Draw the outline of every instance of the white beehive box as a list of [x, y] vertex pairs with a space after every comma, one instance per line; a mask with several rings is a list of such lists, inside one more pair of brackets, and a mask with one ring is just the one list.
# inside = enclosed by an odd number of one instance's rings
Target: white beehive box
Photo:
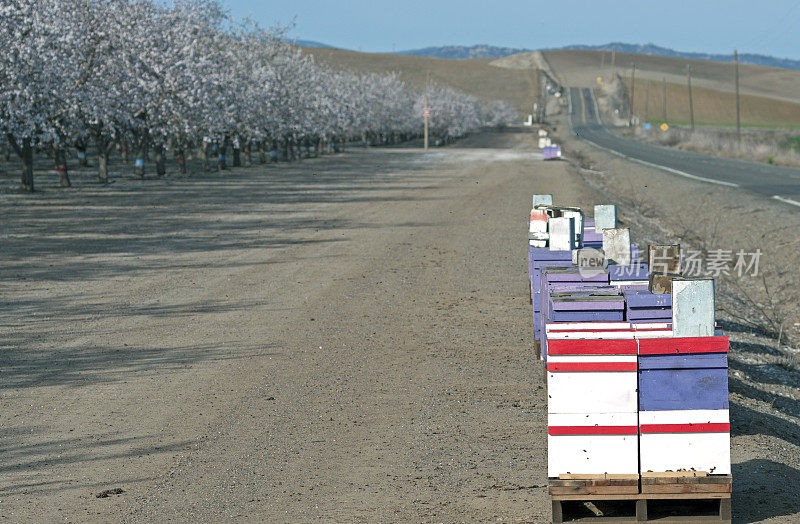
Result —
[[637, 388], [636, 355], [549, 355], [547, 363], [548, 375], [548, 413], [591, 413], [634, 412], [638, 411]]
[[548, 220], [548, 227], [550, 236], [549, 241], [549, 246], [551, 251], [559, 250], [568, 251], [575, 249], [576, 245], [574, 219], [565, 217], [555, 217]]
[[676, 337], [703, 337], [714, 336], [715, 330], [715, 307], [714, 284], [713, 279], [701, 279], [693, 280], [673, 279], [672, 284], [672, 317], [673, 328]]
[[627, 265], [631, 264], [631, 253], [630, 230], [626, 228], [617, 228], [613, 229], [603, 229], [603, 250], [610, 263], [622, 265]]
[[586, 474], [638, 474], [638, 462], [637, 413], [601, 413], [599, 414], [548, 414], [548, 477], [555, 477], [568, 473], [577, 475]]
[[695, 410], [645, 411], [639, 412], [641, 473], [650, 472], [704, 471], [710, 474], [731, 475], [729, 410], [722, 410]]

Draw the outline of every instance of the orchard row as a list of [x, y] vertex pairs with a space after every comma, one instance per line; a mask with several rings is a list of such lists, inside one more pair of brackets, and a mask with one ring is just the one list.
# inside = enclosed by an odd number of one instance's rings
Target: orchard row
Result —
[[287, 41], [283, 28], [263, 29], [249, 21], [238, 22], [229, 17], [215, 0], [175, 0], [168, 5], [152, 0], [10, 0], [0, 3], [0, 132], [21, 160], [21, 188], [33, 191], [33, 153], [46, 150], [54, 155], [63, 185], [70, 185], [65, 162], [70, 147], [84, 155], [89, 146], [97, 152], [99, 180], [108, 180], [108, 155], [117, 147], [133, 153], [135, 176], [143, 177], [150, 150], [154, 153], [158, 172], [162, 172], [167, 150], [172, 152], [184, 170], [186, 150], [214, 151], [222, 167], [228, 151], [288, 151], [312, 144], [317, 149], [353, 139], [377, 142], [417, 136], [422, 132], [422, 115], [427, 99], [431, 134], [442, 141], [461, 136], [478, 127], [505, 123], [517, 113], [505, 102], [486, 103], [447, 87], [429, 87], [425, 92], [410, 88], [395, 75], [361, 74], [335, 70], [318, 63]]

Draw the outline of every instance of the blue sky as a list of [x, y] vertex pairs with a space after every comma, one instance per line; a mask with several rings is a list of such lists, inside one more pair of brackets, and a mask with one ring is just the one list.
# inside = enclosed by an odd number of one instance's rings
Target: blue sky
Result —
[[759, 2], [739, 0], [600, 1], [582, 0], [507, 0], [443, 0], [439, 1], [399, 0], [392, 1], [374, 0], [221, 0], [236, 18], [251, 16], [263, 25], [296, 23], [292, 36], [356, 50], [386, 52], [432, 46], [486, 44], [524, 48], [558, 47], [570, 44], [599, 44], [615, 41], [634, 43], [653, 43], [683, 51], [730, 53], [736, 47], [740, 51], [800, 59], [800, 1], [766, 0]]

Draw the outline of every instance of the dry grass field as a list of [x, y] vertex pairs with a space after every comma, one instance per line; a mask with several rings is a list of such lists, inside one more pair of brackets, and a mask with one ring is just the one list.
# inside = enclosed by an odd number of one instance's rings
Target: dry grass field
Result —
[[[616, 53], [616, 73], [629, 76], [632, 65], [636, 64], [638, 78], [661, 81], [665, 76], [668, 82], [684, 84], [687, 65], [691, 67], [694, 86], [729, 92], [734, 92], [734, 64], [727, 63], [624, 53]], [[552, 67], [568, 85], [588, 87], [594, 85], [596, 77], [600, 75], [607, 77], [612, 73], [610, 67], [611, 53], [598, 51], [561, 50], [544, 52], [545, 57]], [[800, 71], [751, 65], [740, 65], [740, 88], [742, 93], [746, 94], [800, 102]], [[498, 60], [494, 65], [501, 65]]]
[[441, 59], [422, 57], [376, 53], [366, 53], [326, 48], [303, 48], [303, 51], [313, 56], [319, 61], [338, 68], [358, 72], [397, 72], [408, 84], [421, 88], [425, 86], [429, 77], [432, 82], [446, 85], [487, 100], [501, 99], [513, 104], [520, 112], [520, 116], [526, 115], [532, 111], [531, 107], [537, 96], [536, 72], [531, 69], [512, 69], [494, 66], [487, 59], [465, 60]]
[[[368, 53], [326, 48], [302, 48], [319, 61], [335, 67], [357, 72], [396, 72], [411, 85], [423, 88], [428, 80], [453, 87], [484, 99], [502, 99], [516, 105], [522, 119], [531, 111], [530, 107], [537, 95], [536, 74], [533, 53], [524, 53], [499, 59], [480, 59], [458, 60], [375, 53]], [[695, 121], [696, 125], [735, 126], [735, 100], [733, 92], [733, 65], [725, 63], [623, 53], [616, 53], [616, 72], [625, 78], [629, 87], [630, 67], [636, 62], [637, 70], [635, 113], [656, 123], [663, 120], [662, 78], [667, 80], [667, 122], [677, 124], [688, 124], [690, 120], [685, 74], [687, 64], [692, 68]], [[741, 124], [752, 127], [800, 128], [800, 71], [758, 66], [740, 65]], [[595, 86], [597, 76], [611, 77], [610, 52], [586, 51], [544, 51], [543, 56], [564, 83], [574, 86]], [[647, 93], [647, 111], [645, 111], [645, 93]]]
[[[740, 100], [742, 126], [800, 128], [800, 104], [791, 102], [746, 94], [741, 94]], [[693, 82], [692, 91], [695, 125], [735, 126], [736, 120], [735, 94], [696, 86]], [[640, 119], [658, 123], [665, 120], [663, 111], [664, 93], [664, 82], [637, 78], [634, 95], [634, 112]], [[689, 97], [686, 83], [679, 83], [666, 82], [667, 121], [672, 124], [688, 125], [690, 121]], [[625, 82], [630, 94], [630, 77]]]

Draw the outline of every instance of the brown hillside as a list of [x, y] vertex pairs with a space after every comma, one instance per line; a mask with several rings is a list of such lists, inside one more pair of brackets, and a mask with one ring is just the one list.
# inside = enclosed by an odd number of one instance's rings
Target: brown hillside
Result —
[[377, 72], [381, 73], [396, 72], [410, 85], [420, 88], [425, 86], [429, 75], [432, 82], [447, 85], [486, 100], [501, 99], [513, 104], [524, 115], [531, 112], [531, 107], [537, 96], [536, 73], [532, 70], [516, 70], [490, 65], [487, 60], [459, 60], [376, 53], [367, 53], [325, 48], [303, 48], [304, 52], [313, 56], [319, 61], [337, 68], [358, 72]]
[[[747, 126], [780, 127], [800, 127], [800, 104], [769, 98], [743, 94], [740, 99], [742, 125]], [[695, 123], [699, 125], [734, 126], [736, 121], [735, 97], [733, 93], [693, 86], [693, 102]], [[634, 113], [644, 120], [659, 122], [664, 121], [663, 108], [663, 82], [637, 78], [634, 98]], [[690, 121], [688, 90], [685, 83], [679, 84], [668, 82], [666, 86], [667, 102], [667, 122], [687, 125]], [[626, 84], [630, 91], [629, 78]]]
[[[665, 77], [668, 82], [685, 84], [686, 66], [691, 66], [694, 86], [730, 92], [734, 91], [734, 65], [729, 63], [624, 53], [616, 53], [616, 72], [629, 77], [632, 64], [636, 64], [638, 78], [656, 80], [660, 80]], [[611, 51], [557, 50], [544, 52], [544, 56], [555, 71], [567, 84], [575, 86], [593, 86], [597, 76], [610, 76]], [[800, 71], [752, 65], [740, 65], [740, 91], [746, 94], [800, 102]], [[494, 61], [495, 65], [501, 65], [499, 61]]]

